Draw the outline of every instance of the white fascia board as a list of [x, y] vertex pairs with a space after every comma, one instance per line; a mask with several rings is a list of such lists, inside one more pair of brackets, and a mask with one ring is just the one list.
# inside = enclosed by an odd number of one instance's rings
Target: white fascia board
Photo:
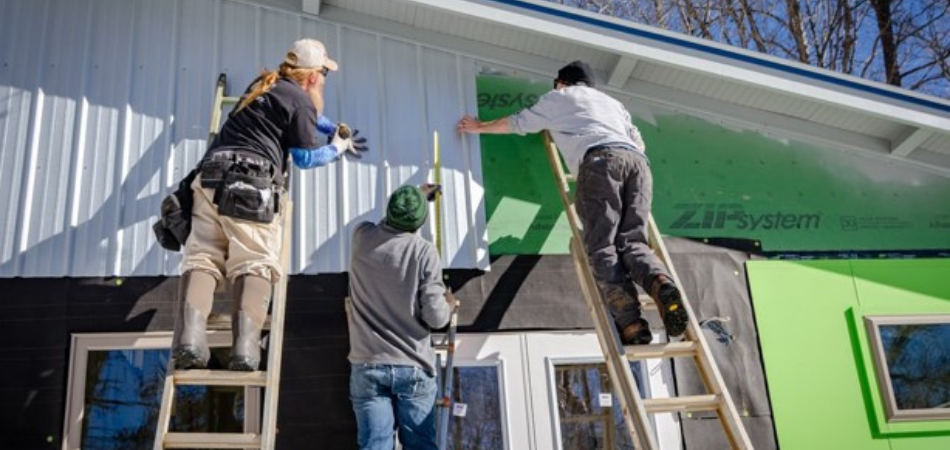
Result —
[[[544, 34], [607, 51], [696, 71], [739, 82], [881, 117], [901, 123], [950, 132], [950, 115], [922, 106], [913, 106], [899, 100], [886, 98], [845, 87], [826, 87], [824, 83], [801, 76], [757, 66], [753, 63], [743, 64], [724, 57], [628, 35], [567, 19], [490, 0], [402, 0], [454, 14], [501, 23], [513, 27]], [[797, 71], [812, 73], [827, 79], [834, 79], [880, 91], [889, 91], [904, 97], [913, 97], [950, 108], [950, 102], [868, 81], [736, 48], [690, 38], [655, 29], [646, 30], [631, 23], [555, 4], [518, 0], [518, 3], [532, 4], [544, 9], [561, 11], [568, 14], [668, 37], [672, 40], [693, 43], [697, 46], [740, 55], [749, 59], [792, 68]]]

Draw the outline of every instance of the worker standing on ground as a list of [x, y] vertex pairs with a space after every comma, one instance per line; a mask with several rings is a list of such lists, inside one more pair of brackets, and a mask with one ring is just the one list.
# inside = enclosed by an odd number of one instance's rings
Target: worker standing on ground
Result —
[[442, 267], [437, 249], [416, 232], [426, 221], [428, 209], [427, 198], [431, 198], [436, 185], [425, 185], [422, 189], [412, 186], [401, 186], [390, 196], [385, 217], [380, 223], [362, 222], [354, 231], [349, 278], [350, 298], [347, 306], [350, 347], [349, 360], [351, 364], [350, 396], [357, 421], [359, 448], [363, 450], [393, 450], [396, 431], [404, 450], [437, 450], [434, 405], [437, 390], [435, 356], [431, 343], [430, 328], [441, 328], [447, 325], [456, 302], [442, 282]]
[[[184, 299], [176, 329], [176, 345], [172, 354], [177, 370], [206, 368], [210, 354], [206, 338], [206, 327], [216, 289], [226, 278], [233, 283], [233, 347], [228, 366], [230, 370], [255, 371], [260, 364], [261, 333], [267, 314], [272, 287], [284, 274], [277, 258], [282, 236], [281, 199], [286, 196], [290, 157], [302, 169], [328, 164], [347, 151], [357, 156], [366, 149], [363, 140], [343, 124], [335, 124], [322, 115], [324, 85], [329, 72], [338, 70], [338, 64], [329, 58], [322, 43], [311, 38], [296, 41], [277, 71], [265, 72], [250, 85], [200, 162], [197, 176], [192, 184], [193, 200], [191, 231], [185, 244], [181, 270], [180, 298]], [[332, 136], [329, 145], [320, 146], [318, 132]]]
[[628, 112], [621, 103], [595, 88], [595, 77], [589, 65], [581, 61], [574, 61], [559, 70], [553, 90], [543, 96], [531, 107], [497, 120], [482, 122], [470, 116], [462, 117], [457, 127], [461, 133], [524, 134], [549, 130], [577, 183], [575, 206], [583, 226], [583, 243], [597, 283], [602, 292], [625, 344], [648, 344], [652, 339], [648, 323], [642, 318], [636, 291], [631, 281], [641, 285], [656, 300], [669, 337], [684, 333], [688, 319], [679, 291], [666, 268], [648, 245], [647, 230], [652, 200], [652, 177], [643, 141]]

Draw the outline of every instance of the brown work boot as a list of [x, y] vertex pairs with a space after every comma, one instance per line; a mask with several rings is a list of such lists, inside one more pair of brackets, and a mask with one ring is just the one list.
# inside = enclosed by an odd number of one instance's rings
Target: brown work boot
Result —
[[649, 324], [645, 319], [641, 318], [635, 322], [625, 327], [621, 332], [621, 340], [623, 345], [646, 345], [652, 343], [652, 333], [650, 330]]
[[689, 320], [688, 315], [682, 301], [682, 296], [679, 289], [669, 277], [661, 274], [656, 276], [651, 286], [650, 293], [651, 297], [657, 302], [659, 312], [664, 323], [668, 336], [673, 337], [681, 336], [685, 331]]

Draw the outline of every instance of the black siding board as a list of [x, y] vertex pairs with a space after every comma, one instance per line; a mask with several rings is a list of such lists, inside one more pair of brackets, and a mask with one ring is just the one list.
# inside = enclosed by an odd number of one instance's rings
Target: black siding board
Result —
[[[0, 377], [4, 398], [0, 426], [0, 448], [29, 450], [60, 447], [66, 397], [70, 334], [172, 330], [174, 322], [173, 308], [179, 278], [137, 277], [118, 279], [112, 278], [0, 279], [0, 292], [4, 292], [0, 310], [0, 363], [7, 362], [15, 369]], [[349, 344], [343, 299], [348, 293], [347, 274], [325, 274], [314, 276], [294, 276], [289, 280], [277, 445], [284, 449], [306, 448], [347, 449], [355, 447], [356, 428], [349, 399]], [[524, 329], [571, 329], [589, 327], [589, 321], [569, 256], [507, 256], [494, 259], [492, 272], [473, 270], [447, 270], [447, 281], [463, 301], [460, 319], [462, 331], [476, 332]], [[226, 292], [216, 296], [215, 313], [226, 313], [230, 310]]]

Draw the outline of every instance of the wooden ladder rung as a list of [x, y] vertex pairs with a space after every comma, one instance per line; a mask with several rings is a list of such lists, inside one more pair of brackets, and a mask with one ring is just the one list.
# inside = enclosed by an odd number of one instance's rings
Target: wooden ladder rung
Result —
[[232, 104], [236, 104], [240, 99], [240, 97], [223, 97], [222, 100], [222, 105]]
[[707, 395], [686, 396], [658, 399], [644, 399], [644, 408], [649, 413], [680, 412], [711, 411], [715, 411], [719, 409], [721, 405], [721, 400], [719, 396], [714, 394], [705, 394]]
[[646, 311], [657, 311], [657, 307], [655, 301], [649, 295], [643, 294], [639, 294], [638, 298], [640, 305], [641, 310]]
[[694, 341], [685, 341], [683, 342], [677, 342], [657, 344], [628, 346], [624, 346], [625, 356], [630, 360], [638, 360], [656, 358], [689, 357], [695, 356], [699, 346]]
[[175, 432], [171, 433], [167, 433], [164, 440], [165, 448], [174, 449], [238, 449], [261, 448], [261, 435], [253, 433], [196, 433]]
[[230, 386], [255, 386], [264, 387], [266, 384], [266, 371], [240, 372], [236, 371], [214, 370], [182, 370], [174, 372], [174, 381], [176, 385], [197, 385]]

